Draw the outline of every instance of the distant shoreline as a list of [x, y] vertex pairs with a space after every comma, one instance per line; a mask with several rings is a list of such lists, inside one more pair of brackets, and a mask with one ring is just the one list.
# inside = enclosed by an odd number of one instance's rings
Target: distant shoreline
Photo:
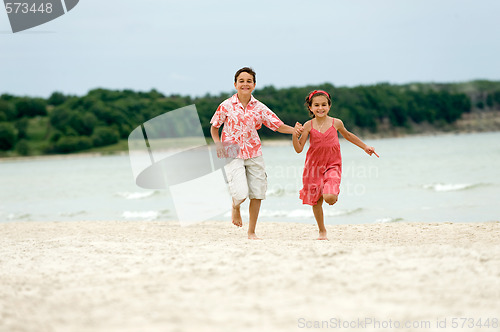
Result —
[[[77, 158], [95, 157], [124, 155], [128, 154], [128, 150], [115, 150], [117, 151], [95, 152], [79, 152], [67, 154], [50, 154], [26, 156], [18, 156], [0, 157], [0, 163], [4, 162], [19, 161], [42, 160], [70, 159]], [[376, 140], [397, 138], [420, 137], [437, 136], [458, 135], [471, 134], [492, 133], [499, 132], [500, 129], [496, 130], [478, 131], [471, 130], [449, 131], [429, 131], [414, 133], [404, 133], [402, 132], [395, 135], [384, 135], [379, 133], [355, 132], [355, 134], [364, 140]], [[278, 138], [263, 138], [261, 139], [263, 147], [272, 146], [292, 146], [292, 143], [290, 139]], [[208, 145], [214, 145], [210, 141]], [[341, 141], [343, 139], [340, 135]]]

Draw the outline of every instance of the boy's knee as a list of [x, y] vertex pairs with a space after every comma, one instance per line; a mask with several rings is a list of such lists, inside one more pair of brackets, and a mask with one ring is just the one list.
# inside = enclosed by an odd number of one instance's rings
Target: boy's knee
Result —
[[324, 194], [323, 197], [324, 200], [327, 204], [332, 205], [336, 203], [338, 199], [338, 197], [337, 195], [329, 194]]
[[237, 207], [241, 205], [246, 199], [247, 198], [239, 199], [233, 197], [233, 206]]

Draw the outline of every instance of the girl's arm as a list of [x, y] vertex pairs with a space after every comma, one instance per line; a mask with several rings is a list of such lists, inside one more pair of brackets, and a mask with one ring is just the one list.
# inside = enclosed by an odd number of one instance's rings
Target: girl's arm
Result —
[[299, 139], [298, 135], [292, 135], [292, 140], [295, 151], [298, 153], [302, 152], [310, 132], [311, 128], [311, 121], [308, 121], [304, 124], [302, 133]]
[[335, 119], [334, 122], [334, 126], [342, 135], [345, 139], [364, 150], [366, 153], [370, 155], [374, 154], [378, 157], [379, 157], [376, 152], [375, 154], [375, 150], [374, 148], [367, 145], [360, 139], [354, 134], [348, 131], [344, 126], [343, 122], [339, 119]]

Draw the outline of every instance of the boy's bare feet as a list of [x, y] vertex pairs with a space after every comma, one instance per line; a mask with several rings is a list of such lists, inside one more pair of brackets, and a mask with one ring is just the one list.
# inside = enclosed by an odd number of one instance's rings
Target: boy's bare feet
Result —
[[255, 233], [248, 233], [248, 239], [253, 240], [259, 240], [261, 239], [257, 237]]
[[235, 226], [240, 227], [242, 227], [242, 219], [240, 211], [240, 206], [236, 207], [233, 204], [232, 211], [232, 222]]
[[322, 232], [320, 230], [319, 234], [319, 238], [318, 236], [317, 240], [328, 240], [327, 236], [327, 232], [326, 231]]

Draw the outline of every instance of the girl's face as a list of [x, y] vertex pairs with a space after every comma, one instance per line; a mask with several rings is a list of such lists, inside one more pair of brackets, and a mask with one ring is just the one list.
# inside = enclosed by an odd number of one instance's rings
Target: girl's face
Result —
[[316, 118], [326, 117], [327, 116], [330, 109], [330, 105], [329, 105], [327, 97], [323, 95], [320, 95], [313, 97], [311, 105], [309, 108]]
[[256, 85], [253, 79], [252, 75], [246, 72], [242, 72], [237, 78], [236, 82], [234, 84], [235, 87], [238, 93], [238, 94], [245, 95], [250, 95], [253, 91], [254, 90]]

